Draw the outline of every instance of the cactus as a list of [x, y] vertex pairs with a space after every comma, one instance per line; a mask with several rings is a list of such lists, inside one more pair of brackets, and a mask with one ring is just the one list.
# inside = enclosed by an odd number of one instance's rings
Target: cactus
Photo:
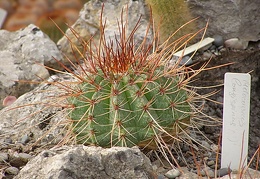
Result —
[[176, 33], [177, 30], [186, 23], [192, 20], [193, 18], [189, 10], [188, 3], [183, 0], [146, 0], [146, 3], [151, 7], [155, 21], [156, 27], [157, 25], [160, 29], [160, 34], [162, 42], [163, 42], [170, 36], [174, 33], [175, 33], [174, 38], [173, 36], [172, 40], [176, 40], [176, 39], [193, 32], [195, 31], [195, 26], [194, 22], [190, 23], [189, 23], [183, 27]]
[[156, 70], [152, 72], [148, 70], [143, 70], [138, 73], [134, 68], [131, 67], [119, 73], [118, 71], [105, 75], [101, 69], [97, 69], [97, 73], [92, 75], [91, 79], [88, 79], [77, 86], [76, 93], [72, 95], [73, 97], [69, 98], [69, 103], [74, 106], [70, 114], [73, 124], [73, 130], [77, 135], [77, 141], [81, 143], [92, 144], [105, 147], [117, 145], [122, 146], [144, 145], [144, 142], [151, 142], [155, 136], [164, 134], [171, 135], [176, 134], [175, 124], [179, 121], [187, 121], [191, 116], [191, 108], [188, 102], [189, 97], [187, 91], [180, 86], [180, 77], [166, 77], [162, 70]]
[[75, 135], [77, 143], [106, 147], [117, 146], [126, 146], [130, 147], [136, 145], [153, 149], [158, 147], [161, 139], [167, 143], [173, 141], [178, 133], [186, 128], [194, 114], [192, 107], [193, 91], [187, 88], [188, 81], [186, 68], [176, 65], [166, 68], [172, 56], [173, 44], [167, 45], [154, 46], [156, 39], [147, 45], [147, 35], [139, 47], [134, 44], [134, 35], [137, 29], [138, 23], [128, 37], [126, 29], [122, 23], [119, 27], [120, 39], [115, 36], [116, 40], [107, 41], [104, 31], [105, 26], [101, 24], [100, 33], [100, 40], [98, 45], [93, 45], [85, 46], [85, 55], [81, 54], [84, 59], [84, 63], [80, 65], [81, 72], [71, 72], [78, 80], [77, 84], [67, 88], [67, 102], [71, 107], [69, 113], [70, 129]]

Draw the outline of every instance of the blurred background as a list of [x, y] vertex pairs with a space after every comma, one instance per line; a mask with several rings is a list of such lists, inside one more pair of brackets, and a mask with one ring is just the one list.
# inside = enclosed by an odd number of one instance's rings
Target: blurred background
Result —
[[19, 29], [23, 28], [30, 24], [34, 24], [38, 26], [44, 32], [55, 42], [56, 42], [62, 37], [62, 33], [58, 29], [51, 20], [51, 19], [57, 23], [60, 28], [64, 31], [68, 28], [66, 24], [71, 25], [78, 19], [78, 15], [80, 10], [83, 6], [88, 0], [0, 0], [0, 8], [1, 8], [7, 11], [7, 16], [3, 24], [2, 29], [10, 31], [15, 31]]

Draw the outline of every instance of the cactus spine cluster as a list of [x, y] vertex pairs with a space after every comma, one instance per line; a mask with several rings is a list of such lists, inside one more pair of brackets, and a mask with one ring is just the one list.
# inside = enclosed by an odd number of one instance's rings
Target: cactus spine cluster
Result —
[[84, 64], [80, 66], [82, 70], [81, 75], [74, 74], [78, 80], [77, 84], [68, 89], [69, 93], [67, 101], [72, 107], [69, 116], [71, 124], [71, 131], [75, 134], [77, 142], [90, 145], [95, 145], [104, 147], [119, 146], [126, 146], [130, 147], [136, 145], [149, 148], [157, 148], [159, 140], [170, 141], [182, 130], [188, 126], [193, 113], [191, 102], [193, 93], [186, 88], [187, 79], [185, 77], [186, 73], [183, 68], [176, 65], [171, 68], [164, 68], [169, 62], [172, 47], [165, 44], [154, 48], [155, 41], [147, 44], [147, 36], [138, 48], [134, 42], [134, 35], [137, 29], [138, 24], [127, 38], [125, 25], [120, 25], [120, 39], [115, 36], [116, 40], [107, 41], [104, 31], [104, 25], [101, 25], [101, 32], [99, 46], [89, 45], [86, 49], [87, 51], [84, 56]]

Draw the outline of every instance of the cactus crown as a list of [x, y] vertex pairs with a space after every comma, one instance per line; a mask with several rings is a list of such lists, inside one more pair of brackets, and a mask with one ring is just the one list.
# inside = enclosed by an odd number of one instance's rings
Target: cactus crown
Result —
[[78, 82], [71, 87], [67, 88], [67, 103], [72, 106], [69, 113], [70, 129], [75, 136], [78, 143], [96, 145], [104, 147], [117, 146], [126, 146], [130, 147], [136, 145], [149, 148], [157, 148], [159, 141], [169, 142], [173, 140], [177, 134], [188, 126], [190, 121], [194, 114], [192, 103], [194, 92], [186, 87], [189, 79], [186, 67], [176, 64], [169, 66], [176, 42], [168, 44], [166, 42], [161, 45], [157, 44], [157, 36], [155, 35], [152, 41], [148, 37], [150, 30], [148, 25], [145, 37], [139, 45], [134, 42], [136, 32], [138, 29], [140, 19], [128, 36], [127, 27], [124, 23], [122, 11], [121, 21], [118, 26], [119, 35], [111, 39], [107, 40], [105, 33], [105, 24], [101, 18], [99, 43], [97, 45], [91, 41], [88, 45], [85, 45], [85, 52], [81, 53], [83, 60], [77, 73], [71, 72], [76, 78]]

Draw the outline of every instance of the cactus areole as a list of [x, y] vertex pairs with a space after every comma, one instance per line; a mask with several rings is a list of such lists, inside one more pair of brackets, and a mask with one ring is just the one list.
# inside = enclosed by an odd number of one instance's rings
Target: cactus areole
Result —
[[114, 37], [117, 40], [107, 40], [105, 36], [104, 29], [105, 25], [102, 24], [100, 29], [101, 33], [99, 41], [99, 45], [89, 45], [84, 56], [84, 63], [87, 67], [82, 70], [84, 75], [76, 75], [80, 82], [72, 88], [70, 96], [67, 101], [73, 106], [69, 114], [72, 130], [76, 137], [77, 142], [89, 145], [95, 145], [104, 147], [119, 146], [126, 146], [130, 147], [136, 145], [144, 147], [155, 144], [161, 139], [173, 138], [179, 131], [187, 126], [192, 115], [192, 111], [189, 99], [190, 93], [185, 87], [184, 82], [184, 76], [180, 67], [171, 68], [167, 70], [163, 66], [167, 64], [170, 58], [165, 55], [169, 50], [168, 46], [153, 49], [155, 42], [147, 43], [147, 34], [144, 38], [144, 41], [137, 48], [134, 42], [134, 36], [138, 26], [137, 24], [128, 37], [126, 35], [126, 27], [122, 23], [119, 27], [120, 38]]

